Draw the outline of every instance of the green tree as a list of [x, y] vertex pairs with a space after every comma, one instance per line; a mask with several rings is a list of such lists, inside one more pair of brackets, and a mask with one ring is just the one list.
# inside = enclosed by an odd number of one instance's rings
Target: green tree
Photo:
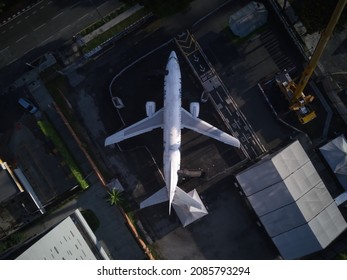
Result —
[[115, 189], [112, 189], [111, 193], [110, 190], [108, 193], [110, 197], [109, 197], [108, 201], [109, 201], [111, 205], [121, 206], [124, 200], [123, 196], [121, 192]]
[[[305, 26], [309, 34], [319, 31], [323, 30], [327, 25], [334, 10], [337, 4], [338, 0], [332, 0], [328, 1], [324, 0], [293, 0], [291, 4], [302, 22]], [[336, 30], [340, 30], [344, 29], [347, 23], [347, 11], [346, 6], [343, 12], [335, 29]]]
[[86, 210], [82, 210], [81, 212], [83, 216], [94, 233], [97, 230], [100, 225], [100, 221], [99, 220], [95, 214], [91, 209], [84, 209]]

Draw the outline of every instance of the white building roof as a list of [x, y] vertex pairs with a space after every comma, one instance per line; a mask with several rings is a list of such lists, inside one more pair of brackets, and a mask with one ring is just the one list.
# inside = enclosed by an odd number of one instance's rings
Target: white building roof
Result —
[[[19, 256], [16, 258], [19, 260], [95, 260], [97, 259], [91, 248], [88, 244], [93, 244], [96, 239], [92, 233], [88, 232], [87, 235], [88, 243], [86, 240], [79, 229], [76, 225], [73, 219], [69, 216], [51, 230]], [[81, 228], [88, 226], [78, 210], [75, 211], [76, 217], [82, 223]], [[105, 259], [109, 259], [101, 246], [101, 254]], [[88, 235], [92, 234], [92, 236], [88, 236]]]
[[343, 188], [347, 191], [347, 142], [343, 134], [328, 143], [319, 149], [325, 159], [336, 176]]
[[275, 155], [266, 158], [250, 168], [240, 173], [236, 177], [244, 192], [263, 225], [282, 255], [286, 259], [296, 259], [323, 249], [329, 244], [343, 231], [347, 228], [347, 224], [323, 182], [300, 143], [296, 141]]

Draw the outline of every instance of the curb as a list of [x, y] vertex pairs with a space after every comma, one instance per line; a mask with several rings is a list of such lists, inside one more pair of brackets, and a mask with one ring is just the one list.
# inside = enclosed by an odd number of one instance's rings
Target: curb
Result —
[[13, 20], [27, 11], [28, 11], [37, 5], [44, 1], [45, 0], [38, 0], [37, 2], [32, 4], [33, 5], [29, 5], [16, 13], [6, 19], [1, 21], [0, 23], [0, 27], [1, 27], [7, 24]]

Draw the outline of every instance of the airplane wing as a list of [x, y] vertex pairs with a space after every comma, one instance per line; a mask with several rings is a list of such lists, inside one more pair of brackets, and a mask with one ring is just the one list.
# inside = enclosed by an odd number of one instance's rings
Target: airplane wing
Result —
[[105, 139], [105, 146], [120, 142], [126, 139], [142, 134], [163, 126], [163, 108], [156, 112], [151, 116], [141, 120], [138, 122], [122, 130], [121, 130], [110, 136]]
[[209, 137], [213, 138], [222, 142], [226, 144], [234, 146], [238, 148], [240, 148], [240, 144], [239, 140], [232, 136], [220, 130], [208, 123], [200, 119], [195, 117], [190, 113], [183, 108], [181, 108], [181, 114], [182, 128], [187, 128], [192, 130]]

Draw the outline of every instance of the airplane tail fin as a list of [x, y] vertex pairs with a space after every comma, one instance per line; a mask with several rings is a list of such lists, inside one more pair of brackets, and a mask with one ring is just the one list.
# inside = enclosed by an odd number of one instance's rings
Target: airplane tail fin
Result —
[[176, 192], [172, 203], [175, 205], [180, 206], [185, 205], [189, 207], [190, 206], [194, 207], [198, 209], [200, 209], [204, 206], [201, 203], [201, 201], [198, 201], [193, 197], [178, 187], [176, 187]]

